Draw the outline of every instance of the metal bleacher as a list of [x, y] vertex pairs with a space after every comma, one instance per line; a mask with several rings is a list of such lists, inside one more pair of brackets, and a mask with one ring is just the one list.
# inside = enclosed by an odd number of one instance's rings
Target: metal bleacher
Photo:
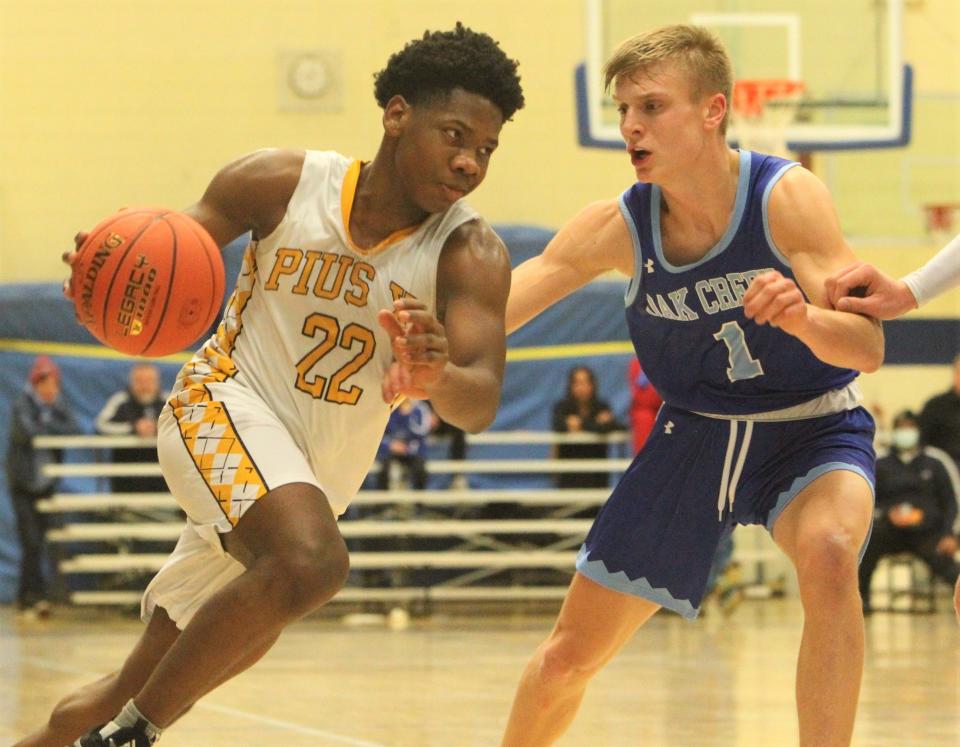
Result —
[[[351, 550], [351, 582], [334, 600], [342, 602], [383, 601], [398, 602], [460, 600], [560, 599], [565, 592], [577, 550], [591, 523], [590, 516], [609, 495], [607, 489], [510, 488], [361, 490], [338, 525]], [[38, 509], [54, 518], [46, 536], [57, 548], [59, 572], [67, 578], [73, 604], [136, 604], [148, 579], [160, 568], [183, 528], [182, 513], [169, 493], [113, 493], [100, 490], [83, 493], [58, 493], [38, 503]], [[46, 465], [46, 474], [62, 478], [93, 478], [96, 485], [105, 487], [108, 477], [159, 475], [157, 463], [110, 463], [110, 450], [154, 445], [151, 440], [134, 437], [76, 436], [46, 436], [35, 439], [36, 448], [86, 451], [94, 461]], [[429, 460], [430, 474], [504, 474], [518, 477], [563, 472], [622, 472], [630, 461], [625, 458], [570, 460], [548, 459], [507, 459]], [[467, 437], [470, 445], [548, 444], [603, 441], [624, 451], [627, 434], [557, 434], [546, 432], [493, 432]]]

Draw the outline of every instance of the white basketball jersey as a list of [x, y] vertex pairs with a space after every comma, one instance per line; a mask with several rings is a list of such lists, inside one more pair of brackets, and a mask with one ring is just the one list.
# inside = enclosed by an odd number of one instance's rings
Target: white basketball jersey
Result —
[[239, 279], [218, 330], [181, 373], [176, 390], [198, 385], [202, 378], [234, 382], [255, 392], [283, 423], [307, 459], [336, 513], [341, 513], [358, 490], [374, 460], [391, 409], [381, 397], [381, 379], [393, 359], [389, 337], [376, 321], [379, 310], [392, 309], [394, 298], [413, 295], [436, 314], [436, 277], [440, 253], [451, 231], [478, 215], [461, 200], [443, 213], [429, 216], [422, 224], [397, 232], [369, 251], [354, 246], [347, 227], [362, 163], [331, 152], [307, 151], [298, 185], [290, 199], [284, 219], [270, 235], [250, 244], [246, 251]]

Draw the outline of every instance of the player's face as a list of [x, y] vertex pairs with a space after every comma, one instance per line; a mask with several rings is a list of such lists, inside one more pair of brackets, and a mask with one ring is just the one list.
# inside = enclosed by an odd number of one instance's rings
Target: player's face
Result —
[[614, 94], [620, 118], [620, 130], [639, 181], [661, 183], [663, 179], [683, 169], [705, 145], [709, 130], [704, 127], [709, 113], [709, 96], [694, 100], [688, 74], [682, 69], [665, 62], [651, 68], [620, 76], [617, 81]]
[[408, 195], [420, 208], [429, 213], [441, 212], [475, 189], [485, 178], [492, 154], [497, 146], [503, 119], [500, 109], [484, 97], [455, 88], [445, 100], [411, 107], [396, 148], [397, 170]]

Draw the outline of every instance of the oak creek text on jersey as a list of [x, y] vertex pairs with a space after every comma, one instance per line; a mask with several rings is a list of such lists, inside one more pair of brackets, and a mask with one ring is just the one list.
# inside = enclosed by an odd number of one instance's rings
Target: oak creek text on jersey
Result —
[[646, 302], [645, 311], [650, 315], [674, 321], [697, 321], [701, 315], [687, 304], [687, 299], [691, 297], [691, 302], [696, 304], [694, 297], [699, 303], [700, 312], [710, 315], [736, 308], [742, 307], [745, 293], [754, 277], [773, 268], [761, 268], [744, 272], [733, 272], [720, 276], [698, 280], [693, 286], [693, 298], [689, 286], [682, 286], [666, 294], [645, 294]]

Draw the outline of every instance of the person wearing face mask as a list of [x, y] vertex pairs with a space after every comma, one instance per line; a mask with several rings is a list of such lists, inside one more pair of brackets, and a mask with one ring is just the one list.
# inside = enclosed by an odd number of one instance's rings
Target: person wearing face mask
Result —
[[894, 418], [890, 454], [877, 460], [876, 503], [873, 531], [859, 569], [859, 584], [865, 613], [871, 612], [870, 583], [878, 562], [882, 557], [903, 552], [910, 552], [925, 562], [935, 575], [954, 585], [960, 575], [960, 565], [953, 558], [959, 546], [954, 531], [957, 509], [958, 474], [953, 460], [945, 451], [921, 444], [919, 420], [913, 412], [905, 411]]

